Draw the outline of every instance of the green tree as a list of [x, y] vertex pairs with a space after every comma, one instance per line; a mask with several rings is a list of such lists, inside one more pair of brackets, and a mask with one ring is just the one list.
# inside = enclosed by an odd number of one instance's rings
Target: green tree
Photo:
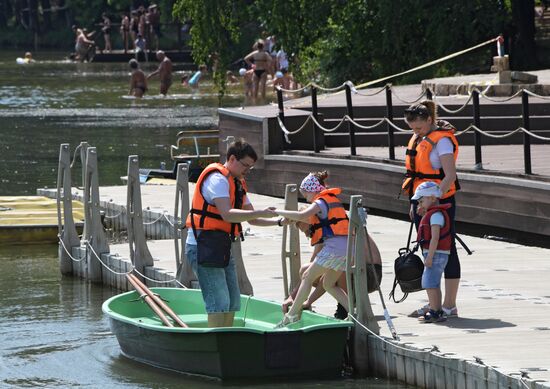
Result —
[[220, 103], [226, 90], [225, 70], [233, 60], [233, 47], [239, 44], [242, 29], [249, 16], [247, 2], [243, 0], [232, 1], [228, 0], [176, 0], [172, 14], [181, 21], [192, 20], [191, 32], [191, 43], [193, 50], [193, 57], [196, 63], [208, 63], [213, 69], [213, 80], [219, 91]]

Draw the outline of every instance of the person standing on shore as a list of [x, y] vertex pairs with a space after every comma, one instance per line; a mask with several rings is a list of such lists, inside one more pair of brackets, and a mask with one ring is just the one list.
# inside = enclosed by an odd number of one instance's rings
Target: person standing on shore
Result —
[[[439, 185], [441, 192], [440, 204], [450, 204], [451, 206], [447, 211], [450, 222], [450, 230], [452, 241], [448, 262], [445, 268], [445, 296], [441, 310], [448, 316], [458, 316], [456, 302], [461, 273], [460, 264], [456, 248], [455, 235], [455, 213], [456, 209], [455, 194], [459, 187], [456, 171], [456, 161], [458, 156], [459, 144], [454, 134], [456, 130], [449, 122], [438, 120], [435, 103], [429, 99], [420, 103], [412, 105], [405, 110], [405, 120], [414, 133], [408, 144], [406, 152], [406, 170], [405, 179], [402, 186], [402, 192], [408, 195], [411, 203], [409, 216], [418, 228], [422, 215], [417, 211], [418, 203], [413, 197], [414, 193], [420, 184], [427, 181], [432, 181]], [[424, 306], [415, 311], [410, 315], [415, 317], [422, 316], [429, 311], [429, 306]]]
[[160, 64], [156, 71], [152, 72], [147, 78], [149, 79], [154, 76], [158, 74], [160, 79], [160, 92], [162, 95], [166, 95], [172, 83], [172, 64], [171, 60], [167, 57], [163, 51], [159, 50], [156, 54], [157, 59], [160, 61]]
[[186, 259], [198, 278], [208, 318], [208, 327], [232, 327], [234, 319], [234, 315], [240, 308], [240, 292], [235, 261], [231, 253], [231, 242], [242, 237], [241, 222], [248, 221], [251, 225], [264, 226], [283, 225], [281, 219], [266, 219], [276, 215], [271, 207], [255, 211], [248, 197], [245, 178], [257, 160], [257, 155], [252, 146], [240, 139], [229, 146], [225, 164], [213, 163], [206, 167], [198, 178], [193, 195], [191, 208], [185, 225], [189, 230], [186, 243]]
[[104, 37], [105, 47], [104, 45], [104, 50], [110, 53], [112, 50], [110, 37], [111, 29], [111, 22], [109, 18], [105, 12], [102, 15], [102, 30], [101, 28]]
[[120, 30], [121, 36], [122, 37], [124, 53], [127, 53], [129, 46], [130, 19], [127, 14], [122, 14]]
[[263, 40], [259, 40], [256, 44], [256, 50], [248, 54], [244, 59], [246, 63], [251, 67], [253, 62], [255, 66], [254, 73], [254, 98], [257, 98], [259, 89], [261, 91], [261, 95], [263, 99], [265, 99], [267, 75], [270, 69], [271, 63], [271, 56], [264, 49], [264, 44]]

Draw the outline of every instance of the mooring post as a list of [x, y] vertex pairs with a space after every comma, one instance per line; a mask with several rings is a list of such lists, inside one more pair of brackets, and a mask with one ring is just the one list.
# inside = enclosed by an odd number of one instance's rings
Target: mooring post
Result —
[[[300, 277], [299, 272], [301, 264], [299, 230], [294, 223], [283, 227], [283, 233], [281, 253], [284, 291], [284, 298], [286, 299], [294, 288], [300, 284]], [[285, 210], [291, 210], [296, 211], [298, 208], [298, 189], [296, 184], [287, 184], [285, 191]], [[289, 282], [289, 273], [290, 275], [290, 285]]]
[[[137, 155], [130, 155], [128, 161], [128, 174], [127, 189], [127, 223], [128, 239], [130, 251], [130, 258], [135, 269], [139, 272], [144, 275], [146, 266], [153, 266], [153, 259], [147, 245], [143, 223], [141, 192], [139, 176], [139, 159]], [[142, 276], [137, 275], [142, 281], [146, 283]]]
[[185, 225], [189, 209], [189, 188], [188, 183], [189, 167], [187, 163], [180, 163], [177, 168], [175, 203], [174, 216], [174, 236], [175, 252], [177, 273], [176, 277], [181, 283], [187, 287], [192, 287], [192, 281], [196, 281], [196, 277], [193, 273], [191, 266], [187, 263], [185, 253], [185, 246], [188, 232]]
[[[58, 169], [56, 198], [57, 202], [58, 230], [58, 234], [61, 241], [58, 248], [59, 258], [60, 270], [63, 275], [69, 275], [73, 273], [73, 264], [70, 255], [72, 255], [72, 248], [80, 245], [80, 241], [74, 224], [72, 203], [71, 182], [70, 155], [70, 148], [69, 144], [61, 144], [60, 149]], [[61, 208], [63, 208], [63, 218], [61, 212]]]
[[[87, 151], [90, 146], [87, 142], [83, 141], [81, 141], [78, 147], [80, 150], [81, 169], [81, 173], [82, 181], [81, 180], [82, 190], [85, 186], [86, 174], [86, 165]], [[82, 235], [86, 237], [86, 223], [84, 223]], [[74, 165], [74, 160], [73, 163]]]
[[[367, 276], [367, 264], [364, 258], [367, 239], [364, 223], [359, 214], [359, 208], [363, 206], [363, 197], [359, 195], [355, 195], [350, 197], [349, 223], [347, 253], [346, 270], [346, 277], [348, 288], [349, 315], [353, 316], [360, 324], [366, 327], [375, 334], [379, 334], [380, 329], [372, 311], [368, 293]], [[352, 332], [351, 350], [353, 367], [358, 374], [363, 376], [368, 373], [368, 332], [356, 324]]]
[[84, 204], [85, 216], [86, 234], [84, 238], [91, 247], [93, 251], [87, 247], [87, 274], [90, 281], [98, 283], [102, 281], [102, 266], [96, 256], [101, 257], [102, 254], [109, 253], [109, 248], [106, 235], [101, 220], [100, 208], [99, 185], [97, 157], [97, 152], [95, 147], [89, 147], [87, 150], [85, 170], [84, 193]]

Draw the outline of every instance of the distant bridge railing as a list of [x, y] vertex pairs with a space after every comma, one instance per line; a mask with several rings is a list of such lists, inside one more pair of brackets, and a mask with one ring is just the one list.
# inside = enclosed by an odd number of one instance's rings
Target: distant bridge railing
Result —
[[[535, 133], [531, 130], [529, 108], [529, 96], [545, 100], [550, 100], [550, 96], [542, 96], [525, 89], [521, 89], [511, 96], [499, 99], [487, 95], [488, 87], [481, 91], [475, 87], [470, 93], [467, 101], [457, 109], [450, 109], [436, 100], [432, 91], [428, 88], [413, 100], [408, 101], [398, 96], [393, 89], [392, 85], [388, 84], [376, 91], [369, 93], [359, 92], [349, 80], [336, 88], [324, 88], [313, 83], [303, 88], [296, 90], [288, 90], [277, 87], [278, 111], [277, 121], [283, 136], [283, 149], [289, 149], [285, 144], [291, 144], [289, 136], [298, 134], [312, 122], [313, 128], [313, 151], [318, 154], [321, 150], [320, 138], [323, 133], [331, 133], [340, 129], [343, 125], [347, 124], [349, 156], [357, 156], [356, 129], [372, 130], [385, 124], [386, 131], [362, 133], [366, 135], [386, 135], [389, 155], [389, 160], [395, 160], [395, 132], [412, 133], [410, 129], [401, 128], [395, 124], [393, 109], [393, 97], [405, 104], [413, 104], [424, 99], [433, 100], [442, 111], [451, 114], [456, 114], [464, 110], [471, 104], [473, 111], [471, 124], [465, 129], [456, 133], [457, 137], [469, 132], [474, 134], [475, 166], [480, 169], [482, 165], [482, 136], [497, 139], [504, 139], [521, 132], [523, 136], [524, 173], [529, 175], [533, 174], [531, 156], [531, 138], [537, 139], [541, 141], [550, 142], [550, 137], [545, 137]], [[521, 95], [522, 119], [522, 125], [516, 129], [503, 134], [495, 134], [482, 130], [480, 110], [480, 97], [493, 102], [507, 102]], [[306, 87], [311, 87], [311, 113], [297, 129], [291, 130], [286, 127], [285, 119], [283, 93], [295, 93], [302, 92]], [[359, 123], [360, 119], [354, 118], [354, 109], [352, 99], [353, 94], [364, 96], [375, 96], [385, 91], [386, 103], [386, 115], [374, 125], [366, 126]], [[346, 97], [346, 114], [336, 124], [329, 128], [324, 126], [319, 119], [318, 100], [317, 96], [319, 90], [326, 92], [337, 92], [344, 89]]]

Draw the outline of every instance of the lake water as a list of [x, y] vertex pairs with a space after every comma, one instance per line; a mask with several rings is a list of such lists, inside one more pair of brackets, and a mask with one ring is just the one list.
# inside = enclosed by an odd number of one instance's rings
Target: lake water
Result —
[[[33, 195], [39, 187], [56, 187], [59, 144], [70, 143], [72, 151], [82, 141], [87, 141], [98, 149], [100, 186], [120, 184], [120, 176], [126, 175], [128, 154], [138, 154], [142, 167], [158, 167], [163, 160], [169, 164], [169, 148], [180, 130], [210, 128], [217, 124], [217, 96], [210, 83], [205, 82], [198, 94], [175, 84], [167, 98], [154, 95], [138, 101], [124, 96], [128, 90], [128, 71], [125, 64], [74, 64], [61, 60], [62, 54], [35, 55], [38, 63], [27, 66], [15, 65], [15, 58], [23, 53], [0, 53], [0, 195]], [[119, 292], [59, 274], [56, 245], [47, 246], [0, 247], [0, 387], [168, 388], [234, 388], [246, 386], [252, 388], [406, 388], [406, 386], [375, 379], [360, 380], [346, 379], [316, 382], [248, 384], [244, 383], [223, 385], [215, 381], [189, 377], [136, 363], [122, 356], [115, 337], [110, 333], [107, 319], [101, 312], [101, 302]], [[239, 88], [234, 87], [224, 102], [225, 106], [237, 106], [244, 103]], [[158, 79], [150, 84], [151, 92], [158, 91]], [[79, 183], [80, 171], [72, 176]], [[150, 64], [146, 71], [154, 70], [155, 64]]]

